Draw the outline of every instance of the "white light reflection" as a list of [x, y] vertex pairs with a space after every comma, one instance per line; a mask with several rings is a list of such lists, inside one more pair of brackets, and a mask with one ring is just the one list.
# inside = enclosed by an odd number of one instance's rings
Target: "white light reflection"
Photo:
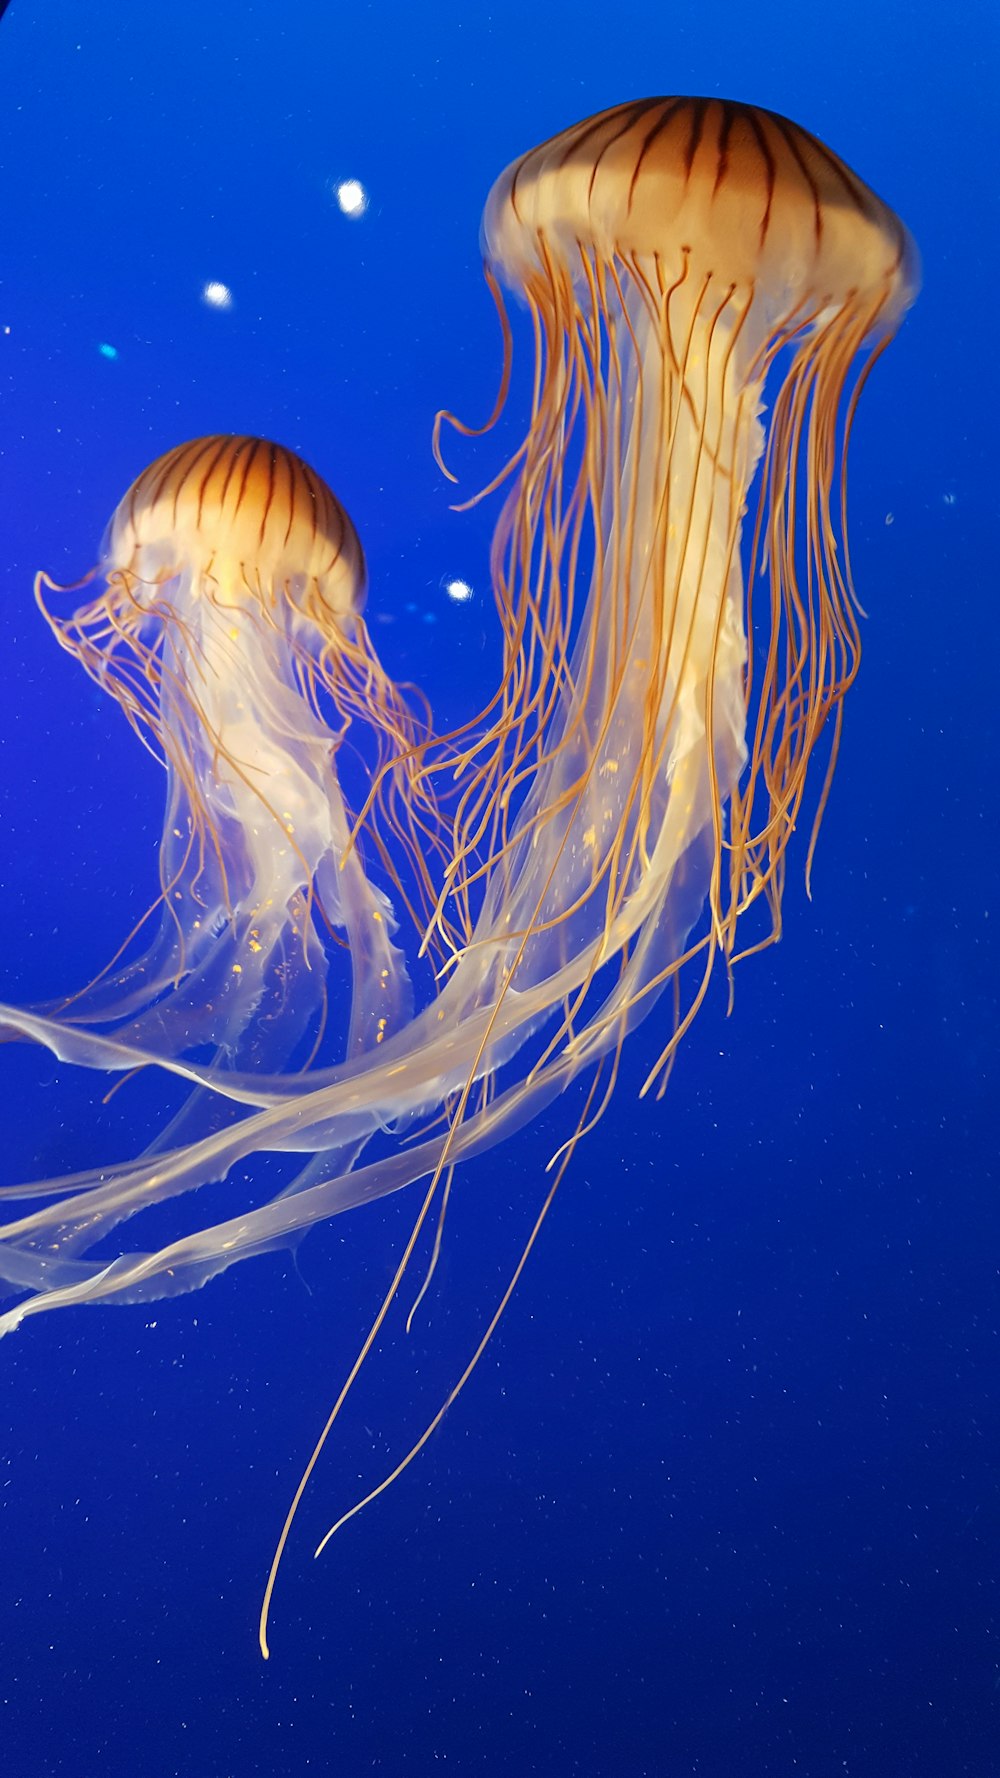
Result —
[[344, 215], [354, 219], [363, 215], [368, 207], [368, 195], [362, 183], [355, 179], [347, 179], [335, 184], [334, 194], [339, 207]]
[[205, 303], [210, 307], [221, 310], [226, 310], [232, 307], [233, 300], [231, 290], [224, 283], [217, 281], [209, 281], [203, 287], [202, 296]]

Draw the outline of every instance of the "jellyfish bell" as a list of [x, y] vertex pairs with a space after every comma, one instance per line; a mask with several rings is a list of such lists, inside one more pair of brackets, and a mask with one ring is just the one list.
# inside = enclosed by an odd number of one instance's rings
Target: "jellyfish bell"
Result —
[[302, 459], [282, 446], [246, 436], [211, 436], [176, 447], [144, 470], [121, 501], [107, 531], [98, 596], [68, 618], [51, 609], [49, 578], [38, 576], [38, 599], [59, 641], [111, 695], [167, 768], [168, 792], [160, 852], [159, 930], [153, 942], [135, 956], [135, 937], [87, 989], [41, 1012], [73, 1035], [78, 1059], [88, 1060], [88, 1032], [114, 1034], [117, 1045], [164, 1059], [208, 1048], [226, 1066], [281, 1068], [323, 1014], [327, 977], [324, 941], [345, 934], [354, 976], [348, 1052], [376, 1043], [409, 1009], [410, 993], [388, 898], [365, 874], [338, 778], [337, 752], [349, 723], [361, 716], [395, 752], [408, 741], [412, 719], [376, 659], [364, 627], [365, 564], [356, 530], [328, 486]]
[[671, 97], [624, 103], [567, 129], [510, 164], [491, 189], [481, 226], [485, 258], [517, 289], [567, 274], [582, 289], [584, 259], [603, 266], [646, 264], [698, 288], [752, 292], [770, 326], [806, 304], [811, 318], [824, 309], [857, 302], [857, 313], [872, 304], [887, 328], [898, 323], [916, 293], [919, 270], [914, 242], [897, 216], [835, 153], [799, 125], [759, 106], [718, 99]]
[[222, 435], [201, 438], [173, 448], [144, 471], [124, 496], [110, 522], [104, 552], [105, 573], [128, 586], [150, 588], [146, 602], [152, 605], [160, 586], [190, 576], [206, 599], [214, 597], [218, 604], [278, 606], [282, 600], [288, 605], [291, 631], [309, 624], [327, 647], [337, 631], [347, 637], [365, 605], [365, 563], [358, 535], [346, 513], [325, 482], [296, 453], [260, 438]]

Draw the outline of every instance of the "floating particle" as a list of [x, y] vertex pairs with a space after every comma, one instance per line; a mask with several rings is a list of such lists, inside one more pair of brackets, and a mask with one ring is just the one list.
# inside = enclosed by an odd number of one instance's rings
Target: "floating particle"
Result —
[[367, 192], [361, 182], [355, 179], [347, 179], [337, 183], [334, 188], [334, 195], [340, 209], [345, 216], [356, 219], [363, 215], [367, 209], [369, 201]]

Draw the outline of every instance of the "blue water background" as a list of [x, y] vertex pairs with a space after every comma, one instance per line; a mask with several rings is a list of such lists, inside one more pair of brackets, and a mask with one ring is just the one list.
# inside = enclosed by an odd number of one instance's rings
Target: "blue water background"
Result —
[[[353, 513], [370, 559], [372, 630], [392, 672], [427, 686], [441, 722], [471, 713], [497, 671], [486, 557], [496, 501], [457, 517], [429, 447], [437, 407], [484, 419], [500, 373], [499, 333], [478, 265], [478, 218], [491, 180], [514, 155], [568, 123], [627, 96], [684, 91], [744, 97], [788, 113], [831, 143], [905, 217], [922, 249], [926, 288], [862, 401], [851, 462], [852, 536], [866, 647], [808, 901], [801, 884], [805, 837], [791, 857], [783, 944], [740, 968], [731, 1018], [720, 981], [685, 1044], [665, 1103], [636, 1100], [656, 1031], [632, 1039], [611, 1113], [577, 1158], [501, 1332], [464, 1398], [404, 1481], [312, 1562], [318, 1536], [424, 1427], [467, 1355], [536, 1214], [546, 1160], [576, 1115], [568, 1102], [469, 1171], [456, 1195], [442, 1268], [408, 1340], [398, 1322], [362, 1381], [307, 1496], [276, 1594], [269, 1667], [256, 1654], [256, 1610], [274, 1539], [303, 1461], [386, 1284], [414, 1207], [396, 1199], [312, 1234], [298, 1257], [258, 1260], [176, 1303], [38, 1318], [0, 1348], [0, 1769], [6, 1778], [186, 1778], [453, 1771], [495, 1778], [985, 1778], [1000, 1771], [997, 1101], [997, 486], [996, 7], [889, 4], [523, 4], [89, 6], [15, 0], [0, 27], [0, 902], [3, 999], [35, 999], [84, 982], [143, 909], [153, 889], [162, 782], [115, 709], [56, 647], [30, 598], [36, 567], [69, 581], [92, 565], [106, 518], [137, 471], [175, 441], [218, 429], [268, 434], [309, 456]], [[59, 1172], [135, 1151], [156, 1132], [171, 1090], [142, 1081], [101, 1107], [104, 1085], [19, 1046], [0, 1052], [4, 1179]], [[516, 440], [530, 373], [522, 321], [512, 415], [488, 441], [450, 448], [465, 494], [487, 479]], [[346, 176], [364, 181], [371, 207], [350, 222], [331, 195]], [[225, 312], [201, 301], [210, 279], [233, 291]], [[463, 607], [441, 589], [456, 574], [476, 589]]]

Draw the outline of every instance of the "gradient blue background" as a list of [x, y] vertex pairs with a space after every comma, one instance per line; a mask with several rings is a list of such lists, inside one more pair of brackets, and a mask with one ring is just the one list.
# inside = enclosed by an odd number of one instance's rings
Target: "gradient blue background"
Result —
[[[0, 1766], [5, 1778], [471, 1773], [496, 1778], [985, 1778], [1000, 1771], [997, 1101], [997, 333], [996, 6], [658, 4], [499, 0], [497, 5], [76, 5], [15, 0], [0, 27], [0, 917], [3, 999], [37, 998], [83, 982], [146, 904], [153, 884], [162, 784], [114, 709], [55, 646], [30, 599], [36, 567], [68, 581], [90, 566], [114, 503], [144, 464], [177, 440], [217, 429], [270, 434], [312, 458], [353, 513], [370, 558], [374, 634], [392, 672], [426, 684], [441, 721], [472, 711], [498, 663], [485, 562], [496, 503], [456, 517], [429, 448], [438, 406], [485, 418], [495, 394], [500, 342], [478, 259], [478, 217], [492, 178], [514, 155], [568, 123], [627, 96], [688, 91], [748, 98], [788, 113], [828, 140], [901, 212], [921, 245], [926, 288], [863, 400], [851, 461], [852, 534], [866, 645], [808, 903], [792, 856], [783, 944], [741, 968], [732, 1018], [719, 983], [685, 1046], [663, 1105], [635, 1098], [656, 1032], [634, 1038], [611, 1113], [576, 1161], [494, 1349], [418, 1466], [313, 1565], [317, 1537], [437, 1408], [535, 1215], [544, 1162], [572, 1120], [568, 1103], [469, 1172], [456, 1197], [440, 1279], [408, 1341], [397, 1324], [362, 1382], [306, 1500], [276, 1595], [269, 1667], [256, 1654], [256, 1610], [274, 1539], [301, 1465], [386, 1282], [412, 1207], [391, 1201], [317, 1232], [292, 1260], [261, 1260], [176, 1303], [37, 1319], [0, 1348]], [[141, 1082], [101, 1108], [102, 1083], [12, 1047], [0, 1053], [3, 1176], [12, 1180], [132, 1152], [157, 1129], [169, 1089]], [[519, 323], [518, 394], [498, 434], [450, 453], [470, 494], [518, 437], [529, 359]], [[365, 218], [345, 220], [330, 187], [352, 175], [370, 189]], [[233, 309], [213, 313], [199, 296], [209, 278], [232, 288]], [[477, 589], [460, 609], [441, 590], [455, 573]]]

